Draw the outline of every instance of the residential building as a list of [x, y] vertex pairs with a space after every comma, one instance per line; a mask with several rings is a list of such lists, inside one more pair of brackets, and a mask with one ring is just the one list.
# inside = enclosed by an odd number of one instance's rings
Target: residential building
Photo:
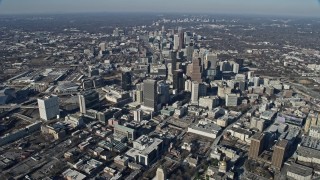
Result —
[[272, 166], [279, 170], [280, 170], [285, 159], [287, 151], [288, 145], [288, 141], [283, 139], [281, 139], [275, 144], [274, 149], [272, 156]]
[[261, 133], [257, 133], [255, 134], [251, 137], [251, 141], [249, 153], [249, 158], [254, 159], [258, 158], [258, 157], [263, 150], [264, 148], [264, 144], [265, 134]]

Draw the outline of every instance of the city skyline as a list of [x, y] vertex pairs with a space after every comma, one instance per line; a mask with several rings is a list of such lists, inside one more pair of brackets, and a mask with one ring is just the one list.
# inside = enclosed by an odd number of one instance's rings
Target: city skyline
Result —
[[185, 12], [193, 13], [226, 14], [241, 14], [264, 15], [307, 16], [320, 17], [320, 4], [319, 0], [310, 0], [306, 1], [296, 0], [270, 0], [266, 1], [256, 0], [202, 0], [196, 2], [189, 0], [177, 0], [173, 1], [165, 0], [160, 1], [150, 0], [137, 0], [133, 2], [128, 0], [115, 1], [113, 0], [109, 1], [99, 0], [58, 0], [54, 1], [42, 0], [28, 0], [24, 1], [18, 0], [0, 0], [0, 14], [37, 14], [60, 13], [84, 13], [107, 12], [145, 12], [168, 13], [187, 13]]
[[[174, 179], [196, 180], [201, 179], [318, 179], [320, 168], [320, 18], [311, 18], [290, 16], [235, 14], [227, 14], [151, 12], [152, 8], [163, 10], [169, 4], [168, 10], [187, 11], [191, 1], [176, 1], [159, 6], [159, 1], [149, 0], [154, 3], [146, 14], [142, 0], [133, 5], [134, 13], [120, 13], [111, 0], [108, 9], [114, 8], [114, 12], [82, 13], [73, 12], [54, 14], [58, 6], [65, 12], [72, 7], [78, 12], [86, 4], [89, 12], [98, 4], [87, 5], [84, 0], [68, 0], [51, 2], [44, 0], [39, 4], [33, 2], [41, 0], [22, 0], [18, 7], [24, 7], [24, 2], [29, 2], [29, 10], [37, 8], [42, 11], [47, 10], [46, 14], [0, 15], [0, 179], [65, 179], [74, 180], [97, 179], [155, 179], [159, 180]], [[254, 9], [262, 0], [239, 0], [243, 3], [239, 10], [244, 11], [249, 2], [254, 2], [249, 8]], [[1, 0], [2, 9], [17, 0]], [[204, 9], [202, 5], [194, 5], [195, 10]], [[213, 3], [207, 3], [208, 8], [214, 7]], [[40, 6], [51, 6], [51, 10]], [[265, 10], [270, 4], [265, 2]], [[117, 0], [123, 3], [128, 0]], [[235, 0], [225, 0], [230, 3]]]

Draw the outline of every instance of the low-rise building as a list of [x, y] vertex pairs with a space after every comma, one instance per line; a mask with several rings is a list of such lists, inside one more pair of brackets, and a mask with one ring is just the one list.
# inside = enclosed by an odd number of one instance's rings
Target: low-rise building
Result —
[[229, 123], [229, 117], [228, 116], [224, 116], [217, 119], [217, 125], [219, 125], [221, 127], [227, 127]]
[[217, 136], [217, 134], [221, 131], [221, 127], [213, 123], [204, 123], [202, 124], [198, 123], [200, 124], [195, 124], [189, 127], [188, 128], [188, 132], [203, 136], [204, 136], [215, 139]]
[[135, 129], [130, 128], [122, 125], [116, 124], [114, 126], [114, 133], [117, 134], [126, 136], [130, 141], [136, 139], [136, 133]]
[[179, 106], [181, 107], [176, 108], [174, 112], [174, 116], [178, 118], [180, 118], [186, 115], [188, 110], [188, 108], [184, 106]]
[[56, 123], [52, 125], [46, 125], [41, 127], [41, 132], [43, 133], [52, 135], [56, 140], [63, 138], [66, 136], [66, 128], [63, 124], [59, 123]]
[[309, 136], [320, 139], [320, 126], [311, 126], [309, 130]]
[[129, 161], [129, 158], [125, 156], [121, 155], [119, 155], [114, 158], [114, 163], [124, 166], [127, 166]]
[[250, 138], [252, 134], [251, 132], [245, 129], [238, 127], [233, 127], [230, 129], [226, 131], [230, 132], [233, 137], [237, 138], [242, 141], [245, 142], [250, 143]]
[[234, 107], [238, 105], [238, 98], [237, 94], [226, 94], [225, 103], [226, 106], [229, 107]]
[[265, 123], [266, 124], [264, 119], [260, 119], [258, 118], [252, 117], [250, 121], [250, 128], [252, 129], [256, 129], [260, 131], [261, 133], [264, 129], [265, 127]]
[[163, 150], [163, 140], [156, 138], [151, 138], [145, 135], [143, 135], [134, 141], [133, 142], [133, 148], [126, 152], [126, 155], [130, 158], [135, 162], [145, 166], [150, 166], [160, 155], [160, 154]]
[[309, 163], [320, 164], [320, 151], [318, 150], [306, 147], [301, 146], [299, 147], [298, 148], [296, 152], [298, 161]]
[[69, 124], [70, 126], [74, 128], [83, 126], [84, 124], [84, 119], [82, 114], [78, 113], [74, 114], [71, 114], [66, 116], [65, 119], [65, 123]]
[[272, 111], [264, 111], [260, 116], [261, 119], [268, 120], [273, 120], [275, 118], [276, 112]]
[[305, 166], [294, 163], [295, 164], [290, 165], [287, 170], [287, 176], [293, 179], [300, 180], [310, 180], [312, 179], [313, 169]]
[[207, 109], [211, 110], [217, 106], [219, 105], [219, 98], [216, 96], [212, 96], [214, 97], [206, 96], [208, 97], [203, 97], [199, 98], [199, 105], [200, 107], [209, 108]]
[[106, 93], [105, 97], [106, 97], [107, 100], [114, 103], [118, 103], [126, 101], [128, 102], [133, 99], [130, 98], [130, 93], [126, 91], [124, 91], [115, 87], [104, 87], [103, 89]]
[[86, 175], [83, 174], [75, 170], [69, 169], [65, 171], [62, 174], [62, 176], [68, 180], [83, 180], [87, 178]]

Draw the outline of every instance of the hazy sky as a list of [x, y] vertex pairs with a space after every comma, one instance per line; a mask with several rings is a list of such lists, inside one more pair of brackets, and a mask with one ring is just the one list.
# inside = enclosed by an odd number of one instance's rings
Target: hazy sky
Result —
[[316, 16], [320, 17], [320, 0], [0, 0], [0, 14], [13, 14], [36, 13], [64, 13], [68, 12], [72, 13], [79, 12], [188, 12], [205, 13], [246, 14], [258, 14], [281, 15], [310, 16]]

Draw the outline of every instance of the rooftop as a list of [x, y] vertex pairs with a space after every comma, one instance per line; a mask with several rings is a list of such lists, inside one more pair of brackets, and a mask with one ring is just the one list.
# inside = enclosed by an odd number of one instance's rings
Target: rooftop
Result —
[[320, 139], [315, 138], [310, 136], [303, 136], [301, 142], [301, 144], [299, 145], [313, 149], [319, 150], [320, 152]]
[[87, 177], [83, 174], [75, 170], [69, 169], [67, 170], [61, 174], [65, 177], [68, 177], [72, 179], [73, 180], [82, 180], [86, 178]]
[[320, 151], [315, 149], [313, 149], [306, 147], [301, 146], [299, 147], [298, 148], [296, 152], [298, 156], [313, 158], [315, 158], [320, 159]]
[[221, 127], [213, 123], [210, 123], [206, 124], [197, 124], [192, 126], [191, 128], [202, 131], [209, 133], [218, 133], [221, 129]]
[[250, 138], [252, 139], [259, 140], [260, 141], [264, 138], [265, 134], [257, 132], [258, 133], [256, 133]]
[[245, 129], [236, 127], [232, 127], [231, 130], [235, 132], [237, 132], [241, 134], [249, 135], [253, 134], [251, 132]]
[[276, 146], [283, 148], [286, 148], [288, 144], [288, 142], [289, 141], [282, 139], [276, 143]]
[[313, 171], [313, 169], [302, 165], [296, 164], [295, 163], [293, 164], [292, 165], [288, 167], [288, 172], [290, 172], [306, 177], [304, 176], [308, 176], [312, 175]]

